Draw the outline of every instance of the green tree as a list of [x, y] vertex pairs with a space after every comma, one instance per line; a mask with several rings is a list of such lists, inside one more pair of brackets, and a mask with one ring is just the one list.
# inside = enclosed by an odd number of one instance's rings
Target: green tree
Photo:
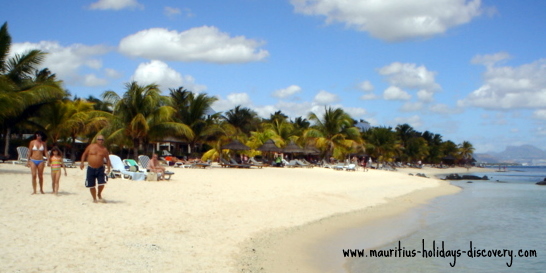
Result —
[[329, 159], [330, 155], [342, 160], [345, 155], [351, 152], [354, 147], [362, 144], [362, 140], [358, 128], [354, 127], [352, 118], [340, 108], [332, 109], [331, 107], [325, 108], [325, 112], [320, 119], [315, 113], [309, 113], [309, 120], [315, 123], [309, 129], [305, 131], [304, 136], [305, 140], [310, 140], [319, 150], [323, 151], [325, 157]]
[[108, 136], [108, 140], [115, 140], [122, 144], [124, 139], [129, 140], [133, 149], [133, 158], [137, 157], [139, 149], [143, 149], [151, 140], [160, 140], [166, 136], [175, 136], [180, 137], [193, 138], [193, 132], [187, 125], [176, 122], [174, 122], [172, 117], [176, 110], [170, 104], [171, 102], [169, 97], [161, 96], [161, 92], [156, 84], [151, 84], [144, 86], [134, 81], [126, 84], [126, 91], [122, 97], [112, 91], [107, 91], [103, 94], [103, 98], [114, 106], [113, 112], [114, 118], [109, 127], [103, 134]]
[[458, 145], [458, 150], [460, 157], [461, 158], [462, 158], [465, 164], [471, 161], [472, 160], [475, 149], [471, 143], [467, 141], [463, 141], [462, 143]]
[[42, 63], [45, 58], [46, 54], [38, 50], [33, 50], [8, 58], [11, 46], [11, 37], [8, 31], [8, 26], [5, 22], [0, 29], [0, 102], [4, 106], [0, 114], [0, 123], [5, 137], [4, 150], [4, 154], [8, 154], [12, 129], [26, 124], [32, 126], [36, 126], [28, 121], [32, 117], [36, 115], [42, 106], [56, 101], [65, 97], [66, 93], [61, 87], [61, 82], [55, 79], [55, 75], [50, 73], [46, 68], [37, 72], [37, 67]]
[[198, 145], [202, 147], [203, 143], [216, 132], [214, 122], [220, 115], [219, 113], [213, 113], [211, 106], [218, 98], [209, 96], [205, 93], [196, 94], [181, 87], [177, 89], [170, 89], [170, 95], [176, 111], [174, 116], [176, 121], [180, 122], [188, 126], [192, 131], [192, 138], [185, 137], [188, 142], [190, 154], [192, 148]]
[[366, 142], [366, 150], [369, 155], [374, 158], [377, 164], [381, 162], [393, 162], [397, 156], [401, 155], [403, 148], [395, 132], [389, 127], [373, 127], [363, 133], [363, 137]]
[[233, 109], [230, 110], [224, 114], [224, 118], [226, 122], [230, 124], [237, 129], [238, 135], [244, 135], [248, 136], [252, 130], [257, 130], [259, 122], [259, 119], [256, 112], [248, 108], [238, 105]]

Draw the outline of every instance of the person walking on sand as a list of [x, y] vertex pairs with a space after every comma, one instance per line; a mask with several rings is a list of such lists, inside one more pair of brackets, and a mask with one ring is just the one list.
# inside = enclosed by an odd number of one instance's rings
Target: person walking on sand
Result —
[[47, 146], [45, 142], [47, 138], [44, 132], [38, 131], [34, 133], [35, 139], [30, 142], [28, 148], [30, 152], [26, 166], [31, 168], [32, 180], [33, 191], [32, 195], [37, 193], [37, 182], [36, 180], [38, 176], [40, 190], [41, 193], [44, 194], [43, 187], [43, 173], [45, 165], [44, 156], [49, 161], [49, 156], [47, 150]]
[[59, 193], [59, 188], [61, 173], [61, 166], [64, 170], [65, 176], [67, 176], [66, 168], [64, 164], [63, 163], [63, 155], [59, 148], [55, 146], [51, 150], [51, 155], [49, 159], [48, 164], [51, 168], [52, 186], [53, 190], [53, 194], [58, 195]]
[[[103, 202], [102, 195], [103, 190], [106, 183], [105, 167], [104, 166], [106, 161], [106, 173], [109, 173], [111, 168], [111, 163], [109, 157], [109, 153], [106, 147], [103, 146], [104, 140], [104, 136], [98, 135], [95, 142], [89, 145], [85, 150], [81, 158], [80, 169], [83, 170], [85, 160], [87, 160], [88, 164], [85, 186], [90, 189], [90, 192], [93, 198], [93, 202], [97, 203], [98, 201]], [[98, 183], [98, 194], [96, 189], [96, 187]]]

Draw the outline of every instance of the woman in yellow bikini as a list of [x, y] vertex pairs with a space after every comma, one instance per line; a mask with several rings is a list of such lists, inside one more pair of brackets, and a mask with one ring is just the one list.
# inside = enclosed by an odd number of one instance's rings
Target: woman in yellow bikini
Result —
[[63, 157], [62, 153], [59, 148], [55, 146], [56, 147], [53, 147], [51, 151], [51, 155], [48, 162], [48, 165], [51, 166], [52, 186], [53, 190], [53, 194], [58, 195], [59, 193], [59, 188], [61, 173], [61, 166], [64, 170], [65, 176], [67, 176], [66, 168], [64, 164], [63, 163]]
[[37, 185], [36, 181], [37, 175], [39, 180], [40, 192], [44, 195], [43, 186], [43, 172], [45, 165], [44, 157], [49, 158], [47, 151], [47, 146], [45, 142], [47, 136], [42, 132], [38, 130], [35, 134], [35, 139], [30, 142], [29, 147], [29, 156], [27, 166], [31, 168], [33, 190], [33, 194], [36, 194]]

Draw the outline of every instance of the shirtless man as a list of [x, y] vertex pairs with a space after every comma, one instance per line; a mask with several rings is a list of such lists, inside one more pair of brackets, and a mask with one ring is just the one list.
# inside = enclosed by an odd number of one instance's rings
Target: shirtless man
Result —
[[[109, 173], [111, 168], [111, 163], [109, 159], [109, 153], [106, 147], [103, 146], [104, 141], [104, 137], [100, 135], [96, 137], [96, 142], [89, 145], [84, 152], [81, 158], [80, 169], [84, 170], [83, 169], [85, 160], [87, 159], [88, 165], [85, 186], [90, 189], [91, 194], [95, 203], [99, 202], [104, 202], [101, 195], [105, 184], [106, 184], [105, 171], [104, 162], [106, 162], [106, 173]], [[98, 195], [95, 187], [98, 183]]]

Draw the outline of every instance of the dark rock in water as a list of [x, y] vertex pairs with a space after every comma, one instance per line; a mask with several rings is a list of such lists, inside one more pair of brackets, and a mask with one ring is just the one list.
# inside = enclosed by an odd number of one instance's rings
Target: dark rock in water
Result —
[[481, 177], [473, 175], [464, 175], [460, 176], [459, 174], [450, 174], [444, 178], [447, 180], [488, 180], [490, 179], [486, 176]]
[[546, 185], [546, 178], [543, 179], [545, 180], [535, 183], [538, 185]]
[[474, 183], [471, 181], [467, 181], [467, 183]]

